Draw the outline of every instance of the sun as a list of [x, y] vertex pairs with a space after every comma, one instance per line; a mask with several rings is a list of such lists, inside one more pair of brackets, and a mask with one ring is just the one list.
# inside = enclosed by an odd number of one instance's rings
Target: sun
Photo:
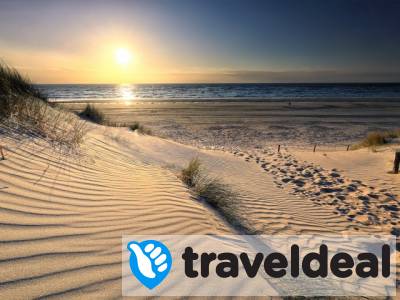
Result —
[[115, 58], [117, 63], [124, 66], [128, 65], [131, 61], [132, 59], [132, 55], [127, 49], [123, 48], [118, 48], [115, 52]]

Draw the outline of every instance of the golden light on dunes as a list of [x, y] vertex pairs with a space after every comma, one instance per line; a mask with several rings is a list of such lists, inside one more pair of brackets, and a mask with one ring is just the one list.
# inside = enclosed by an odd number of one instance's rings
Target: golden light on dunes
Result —
[[115, 56], [116, 62], [120, 65], [124, 66], [128, 65], [131, 61], [132, 59], [132, 55], [127, 49], [123, 48], [118, 48], [115, 52]]

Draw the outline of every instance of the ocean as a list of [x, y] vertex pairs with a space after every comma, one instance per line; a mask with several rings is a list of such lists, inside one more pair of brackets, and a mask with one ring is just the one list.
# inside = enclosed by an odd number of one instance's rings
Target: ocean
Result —
[[350, 100], [354, 99], [371, 100], [391, 100], [396, 101], [400, 99], [400, 83], [368, 83], [363, 84], [126, 84], [122, 85], [108, 84], [42, 84], [37, 86], [51, 101], [120, 100], [126, 101], [135, 100], [215, 100], [224, 101], [233, 100], [280, 100], [301, 101], [302, 99], [313, 100]]

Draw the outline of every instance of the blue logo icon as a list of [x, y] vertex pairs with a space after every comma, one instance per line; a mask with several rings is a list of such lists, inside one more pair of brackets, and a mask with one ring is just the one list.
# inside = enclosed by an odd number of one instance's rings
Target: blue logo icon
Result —
[[172, 261], [171, 255], [167, 247], [161, 242], [154, 240], [148, 240], [140, 242], [132, 241], [128, 243], [127, 247], [130, 252], [130, 267], [133, 275], [145, 286], [150, 289], [152, 289], [160, 284], [166, 277], [171, 269]]

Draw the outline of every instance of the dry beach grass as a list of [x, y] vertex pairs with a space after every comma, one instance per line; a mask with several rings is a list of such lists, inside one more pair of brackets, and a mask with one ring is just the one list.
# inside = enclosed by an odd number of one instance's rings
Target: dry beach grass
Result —
[[19, 135], [21, 139], [39, 137], [48, 142], [50, 147], [55, 147], [64, 151], [74, 151], [81, 143], [86, 132], [85, 123], [71, 113], [57, 106], [51, 105], [47, 102], [46, 97], [40, 93], [30, 81], [15, 70], [3, 64], [0, 64], [0, 125], [4, 139], [9, 135]]

